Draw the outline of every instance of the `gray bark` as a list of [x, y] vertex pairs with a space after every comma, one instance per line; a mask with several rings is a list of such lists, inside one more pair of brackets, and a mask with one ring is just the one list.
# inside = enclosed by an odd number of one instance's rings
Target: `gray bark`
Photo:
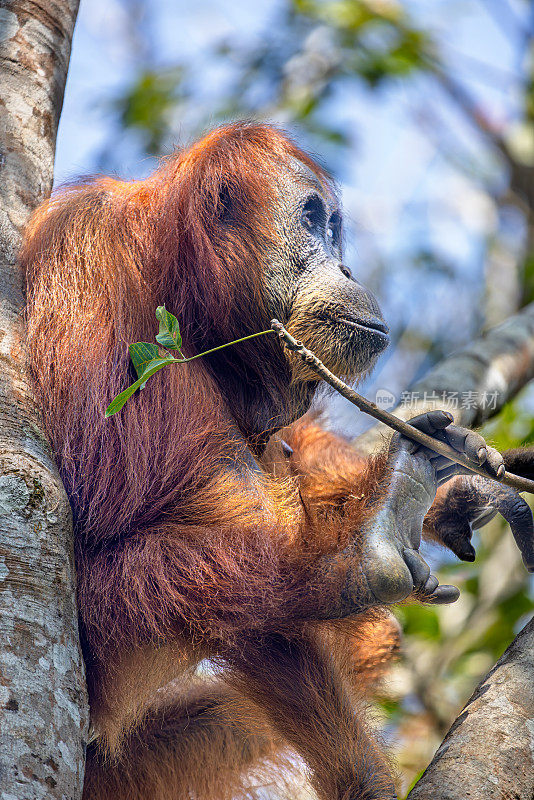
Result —
[[62, 103], [78, 0], [0, 0], [0, 501], [0, 800], [75, 799], [81, 796], [88, 717], [83, 665], [78, 640], [70, 506], [40, 426], [26, 371], [24, 355], [23, 280], [17, 261], [22, 229], [34, 208], [50, 193], [56, 134]]
[[426, 771], [409, 795], [407, 800], [531, 800], [534, 796], [534, 620], [532, 620], [517, 637], [495, 666], [481, 682], [450, 729]]

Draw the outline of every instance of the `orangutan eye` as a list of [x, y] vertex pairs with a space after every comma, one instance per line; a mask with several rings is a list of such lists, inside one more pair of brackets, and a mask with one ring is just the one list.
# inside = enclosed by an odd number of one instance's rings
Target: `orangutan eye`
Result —
[[325, 223], [326, 223], [327, 215], [324, 203], [318, 195], [312, 195], [306, 202], [302, 211], [301, 221], [304, 227], [311, 232], [323, 234]]
[[341, 239], [341, 215], [336, 211], [331, 216], [327, 224], [326, 233], [327, 241], [334, 246], [339, 246]]

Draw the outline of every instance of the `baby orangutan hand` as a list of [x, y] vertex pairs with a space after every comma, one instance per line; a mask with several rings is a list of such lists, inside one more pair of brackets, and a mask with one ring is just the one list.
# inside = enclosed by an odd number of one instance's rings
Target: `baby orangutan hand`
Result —
[[[473, 530], [483, 527], [499, 512], [508, 523], [528, 572], [534, 572], [534, 523], [531, 509], [517, 490], [509, 486], [500, 484], [479, 475], [470, 474], [457, 477], [439, 490], [436, 500], [424, 521], [424, 529], [426, 537], [445, 545], [462, 560], [475, 561], [475, 551], [471, 542]], [[508, 453], [503, 453], [505, 460]]]

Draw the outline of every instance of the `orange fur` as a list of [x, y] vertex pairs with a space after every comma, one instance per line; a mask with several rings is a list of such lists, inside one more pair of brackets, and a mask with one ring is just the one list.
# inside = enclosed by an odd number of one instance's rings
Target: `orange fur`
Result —
[[[105, 406], [131, 381], [127, 344], [155, 338], [154, 307], [163, 303], [178, 316], [188, 355], [269, 325], [262, 280], [262, 261], [267, 248], [277, 246], [272, 216], [278, 176], [287, 175], [294, 157], [309, 166], [328, 190], [328, 177], [284, 135], [267, 125], [240, 124], [216, 130], [196, 145], [170, 159], [147, 181], [130, 184], [104, 177], [62, 190], [37, 212], [28, 229], [22, 259], [28, 274], [28, 351], [45, 424], [73, 507], [81, 631], [96, 739], [89, 752], [85, 796], [89, 800], [155, 800], [252, 796], [250, 773], [276, 762], [285, 775], [284, 748], [290, 747], [306, 760], [321, 800], [381, 800], [392, 792], [383, 756], [365, 728], [364, 697], [392, 646], [387, 624], [364, 615], [348, 623], [314, 623], [334, 616], [349, 566], [357, 567], [362, 526], [370, 519], [387, 486], [384, 457], [363, 462], [348, 445], [308, 420], [284, 432], [295, 453], [287, 460], [274, 440], [261, 458], [262, 446], [294, 402], [290, 367], [274, 337], [257, 339], [220, 355], [162, 372], [115, 417], [104, 420]], [[242, 705], [221, 700], [221, 687], [209, 684], [191, 698], [194, 667], [204, 658], [221, 664]], [[232, 199], [232, 225], [220, 224], [225, 196]], [[172, 689], [163, 703], [160, 688], [171, 681]], [[351, 559], [342, 551], [351, 542]]]

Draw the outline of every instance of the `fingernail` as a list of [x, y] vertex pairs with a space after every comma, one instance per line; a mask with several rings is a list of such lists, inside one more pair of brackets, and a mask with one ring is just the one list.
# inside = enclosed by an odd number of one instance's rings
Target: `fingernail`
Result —
[[482, 462], [485, 461], [487, 456], [487, 452], [485, 447], [482, 447], [478, 450], [477, 455], [480, 463], [484, 463]]
[[503, 464], [501, 464], [498, 469], [497, 472], [497, 476], [500, 480], [501, 479], [504, 477], [505, 473], [505, 465]]
[[449, 412], [444, 412], [445, 416], [452, 422], [454, 419], [453, 415]]
[[457, 556], [464, 561], [471, 562], [475, 561], [476, 556], [476, 552], [472, 546], [466, 544], [464, 548], [458, 548], [457, 552]]

